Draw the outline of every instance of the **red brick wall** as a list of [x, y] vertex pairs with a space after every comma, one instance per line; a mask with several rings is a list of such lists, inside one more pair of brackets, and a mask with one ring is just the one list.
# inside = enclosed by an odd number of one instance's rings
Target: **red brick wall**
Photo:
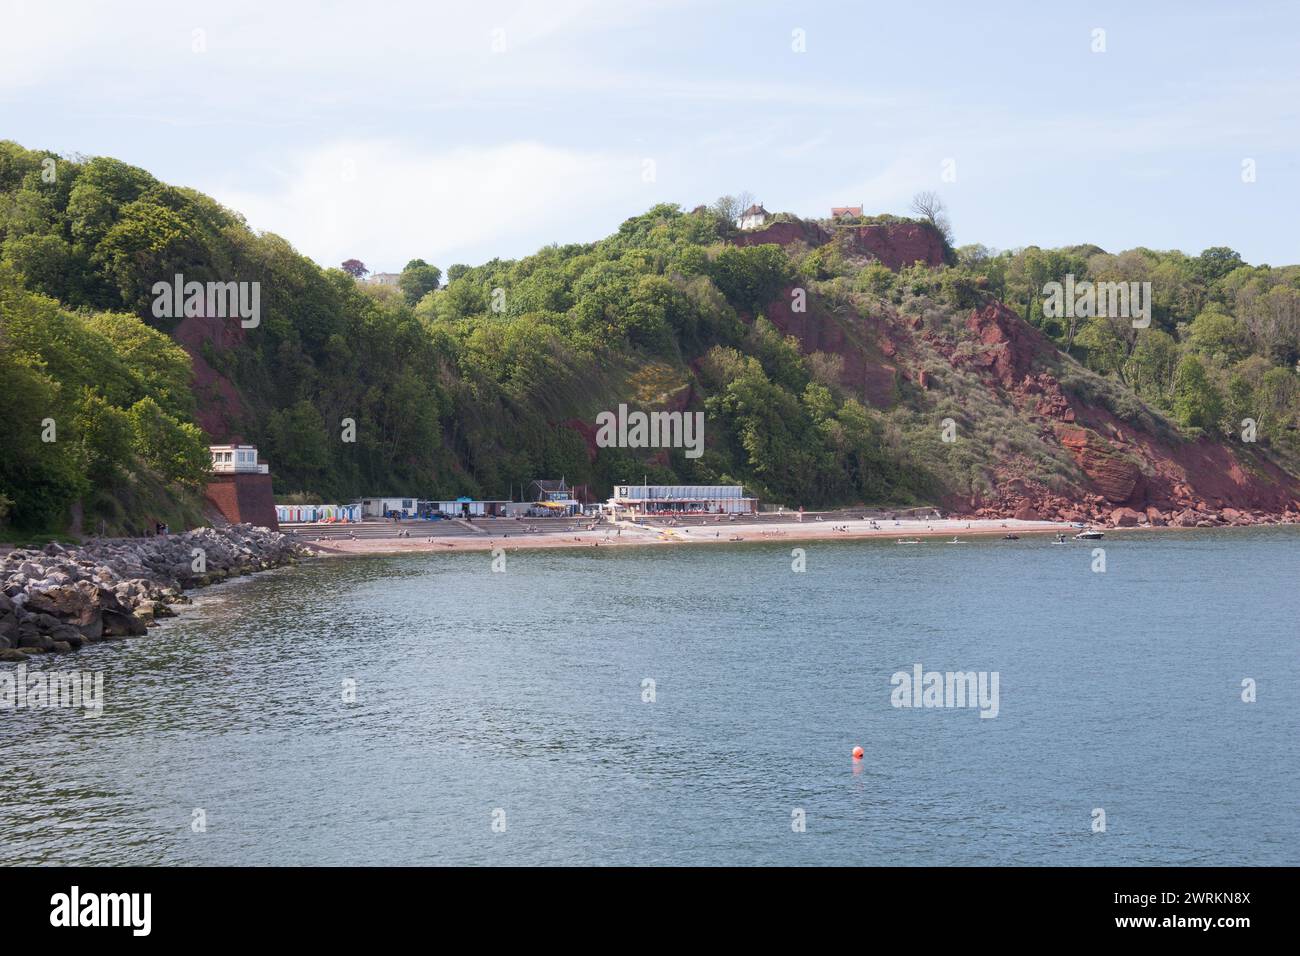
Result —
[[258, 526], [278, 530], [271, 479], [268, 474], [239, 474], [211, 475], [206, 491], [207, 498], [230, 523], [246, 522]]

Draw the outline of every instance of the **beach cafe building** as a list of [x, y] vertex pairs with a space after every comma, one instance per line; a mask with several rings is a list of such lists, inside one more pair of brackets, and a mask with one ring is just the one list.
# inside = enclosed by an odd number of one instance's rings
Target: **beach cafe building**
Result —
[[746, 497], [742, 486], [720, 485], [704, 486], [671, 485], [617, 485], [606, 507], [613, 513], [624, 510], [643, 515], [670, 514], [752, 514], [757, 512], [758, 500], [752, 497]]
[[573, 491], [562, 477], [558, 480], [534, 480], [529, 486], [527, 496], [537, 511], [545, 511], [560, 516], [578, 514], [582, 509], [582, 503], [573, 497]]

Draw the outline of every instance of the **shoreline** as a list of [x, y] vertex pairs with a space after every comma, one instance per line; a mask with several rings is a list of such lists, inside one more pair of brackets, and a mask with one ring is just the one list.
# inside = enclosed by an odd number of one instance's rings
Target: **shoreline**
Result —
[[[601, 547], [643, 547], [796, 542], [930, 540], [1003, 539], [1007, 534], [1026, 535], [1066, 534], [1071, 539], [1080, 529], [1070, 523], [1008, 519], [978, 519], [902, 520], [873, 528], [859, 519], [840, 522], [731, 522], [669, 527], [622, 524], [589, 530], [552, 530], [530, 533], [493, 534], [489, 532], [452, 536], [428, 535], [405, 537], [332, 538], [327, 541], [310, 541], [310, 530], [296, 529], [292, 536], [315, 558], [338, 558], [365, 555], [478, 552], [490, 551], [549, 550]], [[1123, 528], [1089, 526], [1107, 533], [1134, 531], [1203, 531], [1212, 529], [1141, 525]], [[1240, 526], [1245, 527], [1277, 527], [1286, 525]]]
[[[18, 548], [0, 555], [0, 576], [9, 578], [0, 596], [0, 663], [20, 663], [35, 655], [65, 655], [91, 643], [142, 636], [194, 600], [191, 594], [267, 571], [289, 568], [303, 560], [428, 553], [556, 550], [560, 549], [866, 541], [909, 544], [1002, 540], [1006, 536], [1066, 534], [1070, 542], [1079, 530], [1073, 523], [994, 518], [897, 519], [872, 527], [870, 522], [847, 517], [839, 520], [780, 521], [775, 519], [723, 522], [689, 517], [678, 524], [646, 525], [625, 521], [588, 530], [581, 525], [524, 531], [527, 523], [498, 524], [491, 530], [473, 524], [443, 525], [444, 533], [404, 536], [417, 528], [365, 522], [354, 526], [297, 526], [278, 533], [244, 524], [222, 529], [205, 528], [161, 538], [101, 540], [70, 548], [53, 543], [38, 551]], [[1090, 527], [1108, 534], [1119, 531], [1205, 531], [1213, 528], [1145, 524], [1129, 527]], [[209, 564], [203, 571], [192, 570], [188, 561], [200, 549], [207, 553]], [[1287, 527], [1298, 523], [1285, 521], [1266, 525], [1218, 525], [1214, 528]], [[332, 535], [328, 541], [311, 539], [313, 532]]]

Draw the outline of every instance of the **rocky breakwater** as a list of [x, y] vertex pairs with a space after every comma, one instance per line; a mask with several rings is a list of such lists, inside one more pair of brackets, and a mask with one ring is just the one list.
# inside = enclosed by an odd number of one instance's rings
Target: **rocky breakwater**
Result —
[[187, 601], [184, 590], [291, 563], [307, 552], [285, 535], [245, 524], [220, 529], [204, 528], [180, 534], [144, 539], [105, 539], [70, 548], [52, 543], [39, 550], [13, 550], [0, 557], [0, 661], [21, 661], [34, 654], [70, 652], [90, 643], [141, 635], [159, 618], [176, 615], [171, 605]]

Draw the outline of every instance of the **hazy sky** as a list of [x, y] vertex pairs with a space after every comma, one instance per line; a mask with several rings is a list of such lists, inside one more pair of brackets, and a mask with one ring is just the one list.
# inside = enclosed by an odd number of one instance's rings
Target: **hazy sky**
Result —
[[[277, 232], [325, 266], [353, 256], [384, 272], [419, 256], [439, 265], [524, 255], [547, 243], [595, 240], [658, 201], [692, 207], [727, 192], [751, 191], [771, 210], [824, 216], [832, 205], [863, 204], [868, 212], [905, 212], [912, 193], [932, 188], [949, 204], [957, 241], [1004, 248], [1092, 241], [1112, 251], [1139, 245], [1197, 252], [1209, 245], [1231, 245], [1252, 262], [1300, 263], [1295, 219], [1300, 206], [1300, 5], [1293, 3], [984, 3], [634, 2], [571, 0], [518, 3], [65, 2], [0, 0], [0, 135], [30, 148], [119, 157], [175, 184], [196, 187], [244, 214], [253, 228]], [[1242, 182], [1244, 160], [1254, 160], [1255, 182]], [[1106, 52], [1092, 52], [1101, 28]]]

